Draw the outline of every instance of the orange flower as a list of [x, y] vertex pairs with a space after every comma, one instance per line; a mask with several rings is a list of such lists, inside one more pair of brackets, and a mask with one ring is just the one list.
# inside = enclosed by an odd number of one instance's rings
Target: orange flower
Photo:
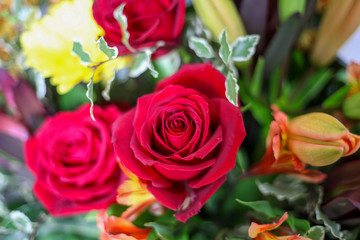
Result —
[[121, 217], [109, 216], [107, 215], [106, 211], [101, 211], [97, 216], [97, 225], [100, 231], [100, 240], [146, 240], [151, 231], [151, 228], [140, 228], [131, 223], [127, 218], [122, 215]]
[[305, 169], [306, 164], [314, 166], [325, 166], [333, 163], [340, 159], [340, 157], [349, 155], [357, 151], [360, 146], [360, 137], [351, 133], [336, 119], [328, 114], [320, 113], [312, 113], [303, 115], [288, 121], [288, 116], [273, 106], [275, 120], [271, 123], [267, 141], [267, 151], [261, 160], [250, 170], [250, 174], [255, 175], [277, 173], [286, 173], [293, 174], [302, 179], [308, 181], [315, 183], [321, 182], [325, 179], [326, 175], [317, 170]]
[[259, 224], [252, 222], [248, 230], [248, 234], [252, 239], [257, 240], [312, 240], [309, 238], [303, 237], [298, 235], [284, 236], [277, 236], [269, 232], [270, 231], [275, 229], [279, 227], [288, 217], [288, 215], [286, 211], [284, 214], [277, 223], [267, 224]]
[[347, 77], [347, 81], [350, 85], [351, 87], [348, 94], [350, 96], [360, 92], [360, 64], [359, 64], [355, 62], [351, 62], [347, 67], [346, 71]]
[[251, 168], [249, 174], [252, 175], [259, 175], [277, 173], [287, 173], [292, 174], [302, 179], [310, 182], [317, 183], [321, 182], [325, 179], [326, 175], [317, 170], [305, 169], [305, 164], [297, 158], [288, 150], [286, 145], [288, 136], [288, 124], [289, 120], [287, 115], [279, 110], [276, 106], [272, 106], [274, 119], [271, 123], [269, 131], [266, 142], [267, 149], [265, 154], [259, 162], [255, 166]]

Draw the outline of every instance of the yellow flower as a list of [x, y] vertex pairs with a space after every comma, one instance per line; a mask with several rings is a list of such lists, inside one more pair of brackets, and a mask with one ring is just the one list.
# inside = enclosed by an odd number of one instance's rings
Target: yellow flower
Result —
[[[93, 62], [101, 62], [108, 59], [106, 55], [97, 48], [96, 40], [99, 36], [104, 35], [104, 32], [95, 22], [92, 15], [92, 0], [74, 0], [72, 1], [63, 1], [52, 6], [47, 16], [36, 22], [31, 26], [30, 30], [23, 33], [21, 37], [21, 42], [26, 58], [26, 64], [38, 71], [45, 77], [51, 77], [50, 84], [57, 86], [58, 94], [63, 94], [67, 92], [77, 84], [82, 81], [89, 82], [93, 73], [92, 69], [83, 64], [78, 56], [72, 53], [73, 40], [81, 42], [84, 50], [89, 53]], [[102, 79], [106, 82], [114, 76], [114, 71], [128, 65], [132, 57], [122, 57], [109, 61], [98, 68], [97, 73], [94, 78], [94, 82], [98, 82]]]

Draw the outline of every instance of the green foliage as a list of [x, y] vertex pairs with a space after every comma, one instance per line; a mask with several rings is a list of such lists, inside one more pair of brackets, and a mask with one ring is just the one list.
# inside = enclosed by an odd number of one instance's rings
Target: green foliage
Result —
[[297, 87], [296, 90], [298, 90], [296, 95], [290, 100], [288, 106], [285, 107], [290, 111], [298, 111], [304, 108], [313, 98], [317, 96], [320, 92], [330, 80], [333, 75], [331, 70], [329, 69], [322, 69], [317, 72], [307, 79], [306, 83], [300, 89], [299, 91]]
[[339, 89], [334, 93], [327, 98], [325, 100], [322, 104], [322, 107], [327, 108], [333, 108], [338, 107], [342, 104], [341, 103], [346, 96], [350, 89], [350, 85], [345, 85]]
[[225, 83], [226, 89], [226, 96], [229, 101], [236, 106], [238, 106], [238, 97], [239, 87], [237, 83], [237, 79], [235, 78], [231, 72], [228, 72]]
[[109, 59], [113, 59], [117, 57], [118, 55], [118, 51], [117, 47], [109, 47], [103, 36], [101, 36], [98, 40], [97, 42], [99, 50], [106, 54]]
[[32, 222], [30, 220], [23, 212], [17, 211], [11, 211], [9, 215], [10, 223], [11, 224], [17, 229], [25, 233], [30, 234], [33, 230], [32, 226]]
[[87, 85], [86, 97], [89, 99], [91, 104], [90, 111], [91, 119], [92, 117], [93, 121], [97, 121], [96, 120], [93, 114], [93, 108], [94, 104], [93, 97], [94, 93], [93, 92], [93, 82], [94, 74], [96, 73], [94, 73], [90, 80], [90, 81]]
[[244, 62], [250, 60], [250, 59], [255, 53], [256, 47], [259, 42], [259, 38], [260, 39], [259, 35], [246, 35], [248, 36], [243, 36], [238, 38], [233, 42], [231, 47], [232, 51], [231, 55], [231, 59], [236, 62]]
[[303, 184], [304, 183], [300, 180], [292, 177], [286, 176], [280, 175], [282, 176], [277, 177], [272, 184], [271, 184], [267, 182], [262, 183], [257, 181], [257, 185], [262, 194], [267, 195], [271, 195], [275, 197], [280, 201], [285, 200], [289, 200], [287, 201], [293, 202], [300, 198], [303, 198], [307, 196], [307, 190]]
[[358, 94], [355, 94], [346, 99], [345, 100], [343, 104], [343, 112], [346, 117], [353, 119], [360, 119], [360, 93], [356, 93]]
[[127, 19], [126, 15], [123, 13], [125, 5], [127, 4], [123, 3], [115, 9], [113, 14], [115, 19], [117, 20], [120, 26], [122, 34], [122, 43], [126, 46], [129, 51], [134, 52], [136, 51], [129, 43], [130, 34], [129, 33], [127, 30], [128, 26]]
[[232, 51], [231, 47], [228, 42], [227, 37], [227, 33], [225, 28], [221, 33], [219, 37], [220, 47], [219, 51], [219, 55], [222, 60], [226, 66], [229, 66], [229, 62]]
[[68, 92], [66, 94], [58, 96], [58, 101], [59, 109], [63, 111], [68, 111], [73, 110], [80, 106], [89, 100], [86, 96], [86, 93], [87, 89], [85, 85], [81, 84], [78, 84]]
[[320, 211], [319, 207], [316, 207], [315, 210], [315, 214], [316, 220], [317, 220], [324, 224], [325, 227], [329, 230], [332, 235], [333, 236], [338, 239], [343, 239], [343, 232], [341, 232], [340, 228], [341, 228], [339, 224], [329, 219], [325, 214]]
[[310, 228], [307, 232], [305, 236], [313, 240], [324, 240], [325, 238], [325, 230], [323, 226], [314, 226]]
[[197, 56], [201, 58], [210, 59], [215, 57], [215, 54], [213, 49], [206, 39], [197, 37], [191, 37], [189, 40], [189, 47], [194, 51]]
[[91, 63], [92, 61], [89, 53], [83, 50], [82, 45], [81, 43], [77, 41], [73, 41], [73, 45], [72, 52], [78, 56], [84, 64], [85, 63]]

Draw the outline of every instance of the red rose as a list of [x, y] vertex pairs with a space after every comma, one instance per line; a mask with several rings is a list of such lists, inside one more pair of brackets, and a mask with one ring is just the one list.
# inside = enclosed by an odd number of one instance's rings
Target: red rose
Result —
[[140, 178], [147, 183], [147, 188], [162, 204], [171, 209], [179, 211], [175, 215], [177, 219], [184, 222], [190, 217], [196, 214], [208, 199], [223, 183], [229, 170], [235, 166], [236, 153], [245, 135], [245, 131], [241, 111], [227, 100], [225, 96], [225, 77], [209, 64], [193, 64], [183, 66], [176, 74], [158, 83], [157, 87], [154, 93], [146, 95], [138, 99], [137, 106], [123, 115], [115, 122], [113, 136], [114, 149], [122, 164]]
[[34, 192], [37, 197], [51, 214], [56, 215], [67, 215], [85, 212], [94, 209], [103, 209], [107, 207], [116, 200], [117, 188], [124, 178], [117, 164], [116, 159], [111, 142], [111, 127], [115, 119], [121, 115], [115, 106], [109, 106], [103, 109], [94, 105], [94, 114], [96, 121], [92, 120], [89, 113], [89, 105], [86, 105], [73, 112], [62, 112], [52, 117], [47, 118], [43, 124], [37, 131], [34, 136], [27, 141], [25, 145], [25, 157], [28, 167], [32, 170], [36, 177]]
[[95, 0], [93, 6], [93, 14], [95, 21], [105, 30], [105, 39], [110, 46], [116, 46], [119, 51], [119, 56], [131, 53], [122, 42], [122, 34], [120, 26], [113, 14], [114, 10], [125, 2], [124, 14], [127, 17], [128, 25], [127, 29], [130, 35], [129, 42], [131, 46], [137, 50], [144, 48], [153, 46], [159, 41], [165, 41], [165, 47], [160, 48], [156, 53], [155, 57], [164, 54], [172, 48], [178, 45], [185, 18], [185, 0], [135, 0]]

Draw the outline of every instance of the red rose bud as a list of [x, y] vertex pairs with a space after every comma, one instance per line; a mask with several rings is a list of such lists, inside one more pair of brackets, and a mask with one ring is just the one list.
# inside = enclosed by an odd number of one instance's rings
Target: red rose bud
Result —
[[287, 147], [300, 161], [315, 166], [325, 166], [333, 163], [339, 160], [343, 156], [347, 156], [357, 151], [360, 146], [360, 137], [350, 133], [348, 129], [335, 118], [327, 114], [321, 113], [311, 113], [297, 117], [288, 122], [288, 130]]
[[113, 140], [115, 152], [123, 165], [145, 183], [149, 192], [162, 204], [170, 209], [179, 211], [175, 215], [178, 220], [184, 222], [190, 217], [196, 214], [210, 197], [222, 184], [226, 179], [226, 173], [235, 166], [236, 153], [245, 135], [245, 131], [241, 111], [227, 100], [225, 94], [225, 77], [209, 64], [193, 64], [185, 65], [174, 75], [158, 83], [154, 93], [143, 96], [138, 99], [137, 106], [120, 117], [116, 122], [114, 127]]
[[89, 113], [89, 105], [85, 105], [77, 110], [70, 112], [61, 112], [52, 117], [47, 118], [43, 124], [37, 131], [25, 144], [25, 156], [27, 164], [36, 177], [34, 192], [37, 197], [51, 214], [60, 216], [86, 212], [95, 209], [105, 209], [116, 200], [117, 188], [125, 178], [117, 164], [116, 158], [111, 144], [110, 133], [112, 125], [115, 119], [122, 114], [113, 106], [109, 106], [102, 109], [98, 106], [94, 106], [94, 114], [96, 121], [92, 120]]
[[171, 0], [167, 1], [157, 0], [153, 0], [145, 2], [138, 0], [95, 0], [93, 6], [93, 15], [95, 20], [105, 31], [105, 39], [110, 46], [116, 46], [119, 51], [119, 55], [125, 55], [130, 53], [129, 49], [122, 43], [122, 31], [118, 22], [114, 17], [114, 12], [121, 4], [125, 4], [124, 11], [124, 15], [126, 16], [128, 25], [127, 30], [129, 34], [129, 45], [136, 50], [140, 50], [144, 48], [155, 46], [160, 40], [164, 42], [165, 46], [161, 48], [155, 53], [155, 57], [162, 55], [178, 45], [185, 19], [185, 0]]

